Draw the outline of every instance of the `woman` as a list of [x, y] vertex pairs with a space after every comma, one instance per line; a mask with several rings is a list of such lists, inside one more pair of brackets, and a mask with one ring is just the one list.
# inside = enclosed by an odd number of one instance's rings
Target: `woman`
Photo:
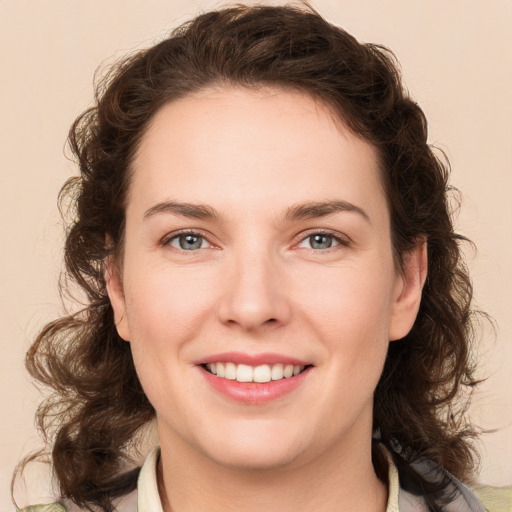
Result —
[[[404, 91], [392, 55], [378, 46], [362, 44], [312, 11], [287, 7], [240, 7], [204, 14], [176, 30], [167, 40], [118, 64], [97, 90], [97, 105], [80, 116], [70, 131], [70, 144], [79, 162], [81, 176], [66, 183], [62, 196], [75, 198], [76, 215], [66, 239], [66, 264], [69, 275], [86, 293], [87, 305], [81, 313], [49, 323], [37, 338], [26, 359], [32, 375], [55, 390], [55, 396], [39, 410], [39, 421], [53, 441], [52, 460], [63, 506], [112, 511], [117, 500], [137, 488], [139, 510], [187, 511], [192, 510], [401, 510], [485, 510], [476, 493], [461, 482], [471, 482], [475, 461], [471, 440], [475, 435], [457, 398], [475, 383], [469, 351], [471, 340], [471, 287], [448, 212], [447, 169], [427, 144], [425, 115]], [[160, 447], [151, 452], [142, 470], [129, 466], [138, 434], [156, 417]], [[505, 498], [498, 509], [496, 490], [487, 509], [510, 510]]]

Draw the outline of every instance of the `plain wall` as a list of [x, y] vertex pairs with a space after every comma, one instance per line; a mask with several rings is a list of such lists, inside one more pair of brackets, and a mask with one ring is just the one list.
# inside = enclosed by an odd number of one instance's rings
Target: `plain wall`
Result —
[[[1, 330], [0, 385], [0, 510], [12, 510], [8, 487], [13, 467], [22, 455], [39, 443], [32, 416], [40, 398], [23, 367], [24, 354], [37, 330], [61, 311], [57, 280], [61, 266], [62, 227], [56, 205], [56, 196], [64, 180], [77, 170], [64, 156], [64, 144], [71, 121], [92, 102], [92, 77], [99, 63], [108, 63], [135, 48], [147, 46], [162, 38], [169, 29], [202, 10], [222, 2], [171, 0], [92, 0], [71, 2], [67, 0], [4, 0], [0, 2], [0, 300]], [[313, 0], [311, 4], [330, 20], [344, 27], [361, 40], [385, 44], [393, 49], [401, 62], [406, 85], [426, 112], [430, 123], [430, 140], [446, 152], [453, 166], [452, 183], [462, 191], [465, 200], [456, 227], [476, 243], [479, 252], [467, 251], [468, 261], [474, 277], [476, 304], [494, 316], [498, 327], [496, 337], [487, 327], [479, 352], [480, 376], [489, 378], [476, 391], [470, 415], [483, 428], [497, 430], [481, 438], [481, 479], [494, 485], [512, 483], [512, 320], [512, 107], [510, 96], [512, 89], [512, 2], [508, 0], [432, 0], [428, 2], [405, 0]], [[31, 485], [31, 502], [45, 496], [45, 488]]]

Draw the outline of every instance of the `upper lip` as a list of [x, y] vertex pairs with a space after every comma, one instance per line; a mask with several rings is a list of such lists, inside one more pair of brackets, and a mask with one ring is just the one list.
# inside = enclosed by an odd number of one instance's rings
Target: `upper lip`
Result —
[[243, 364], [251, 366], [256, 366], [266, 364], [288, 364], [304, 366], [311, 365], [311, 362], [299, 359], [295, 357], [269, 352], [256, 354], [250, 354], [239, 352], [226, 352], [208, 356], [196, 362], [198, 365], [221, 362], [232, 362], [236, 364]]

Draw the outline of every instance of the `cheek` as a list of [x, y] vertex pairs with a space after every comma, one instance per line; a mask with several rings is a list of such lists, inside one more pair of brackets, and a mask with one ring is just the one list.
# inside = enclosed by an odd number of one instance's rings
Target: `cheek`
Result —
[[125, 283], [126, 313], [131, 335], [130, 341], [135, 367], [142, 385], [150, 401], [158, 411], [178, 406], [179, 390], [186, 386], [185, 372], [190, 365], [187, 349], [197, 338], [204, 326], [208, 305], [212, 303], [210, 286], [205, 285], [204, 280], [192, 272], [185, 272], [178, 269], [159, 268], [146, 265], [138, 268], [145, 268], [144, 272], [136, 271], [126, 272], [126, 276], [132, 276]]
[[376, 265], [376, 272], [362, 271], [344, 268], [343, 272], [333, 273], [323, 279], [319, 274], [315, 280], [316, 285], [309, 288], [309, 293], [303, 293], [302, 311], [306, 329], [310, 330], [309, 334], [321, 340], [323, 360], [329, 368], [328, 377], [329, 383], [325, 386], [336, 390], [336, 403], [345, 404], [339, 411], [356, 410], [361, 402], [371, 401], [383, 368], [389, 343], [388, 336], [389, 318], [392, 300], [391, 281], [386, 277], [389, 273], [377, 271], [380, 267]]
[[358, 343], [365, 342], [372, 343], [378, 333], [386, 338], [392, 299], [391, 282], [385, 277], [388, 273], [379, 271], [371, 272], [354, 268], [343, 268], [336, 272], [318, 273], [308, 286], [301, 286], [300, 297], [301, 309], [306, 312], [309, 320], [324, 332], [338, 335], [341, 340], [348, 340], [357, 335]]
[[196, 272], [188, 272], [178, 269], [169, 269], [164, 266], [160, 267], [147, 267], [145, 272], [132, 272], [133, 280], [126, 283], [125, 290], [127, 305], [127, 314], [133, 340], [143, 339], [153, 344], [161, 340], [168, 344], [193, 335], [195, 325], [199, 328], [201, 320], [212, 301], [212, 287], [208, 283], [204, 276]]

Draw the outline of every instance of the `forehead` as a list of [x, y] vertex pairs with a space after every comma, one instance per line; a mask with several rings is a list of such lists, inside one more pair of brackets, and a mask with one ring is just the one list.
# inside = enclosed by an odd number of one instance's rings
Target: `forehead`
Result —
[[263, 199], [269, 208], [284, 206], [286, 202], [338, 199], [369, 202], [377, 196], [383, 197], [377, 153], [373, 146], [350, 131], [329, 107], [305, 94], [270, 88], [254, 90], [231, 87], [203, 90], [167, 104], [157, 112], [142, 139], [133, 163], [133, 177], [128, 205], [134, 202], [147, 204], [170, 197], [185, 201], [237, 207], [242, 199], [245, 208], [260, 207]]

